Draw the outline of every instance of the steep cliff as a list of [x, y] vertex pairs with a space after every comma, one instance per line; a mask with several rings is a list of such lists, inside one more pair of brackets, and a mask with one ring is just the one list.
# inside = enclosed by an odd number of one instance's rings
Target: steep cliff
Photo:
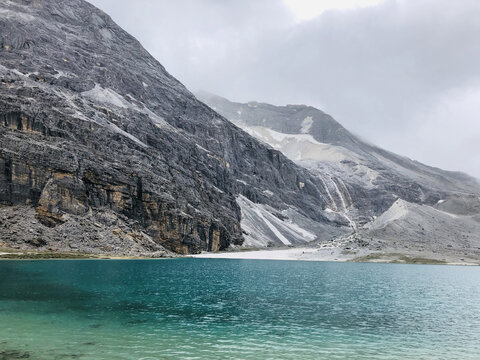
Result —
[[310, 226], [316, 238], [325, 238], [348, 232], [349, 225], [345, 220], [328, 218], [323, 211], [327, 205], [328, 191], [311, 173], [295, 164], [278, 151], [264, 145], [199, 101], [132, 37], [116, 25], [107, 15], [83, 0], [0, 0], [0, 201], [3, 205], [0, 220], [0, 245], [43, 249], [128, 254], [150, 253], [167, 249], [180, 253], [194, 253], [204, 250], [215, 251], [243, 243], [246, 232], [241, 226], [240, 195], [251, 203], [263, 206], [283, 223], [292, 223], [297, 219]]
[[349, 255], [358, 256], [363, 253], [371, 252], [380, 257], [392, 258], [391, 254], [422, 257], [444, 261], [462, 262], [467, 258], [477, 264], [480, 258], [480, 185], [476, 179], [462, 173], [440, 170], [392, 153], [365, 142], [352, 134], [331, 117], [320, 110], [304, 105], [275, 106], [268, 104], [253, 102], [245, 104], [232, 102], [215, 95], [203, 92], [196, 94], [199, 98], [253, 136], [283, 153], [288, 157], [314, 174], [318, 183], [328, 190], [327, 206], [324, 212], [333, 219], [341, 217], [352, 220], [352, 235], [338, 237], [335, 243]]
[[[215, 95], [203, 92], [196, 95], [221, 114], [261, 141], [279, 150], [298, 164], [310, 170], [329, 189], [333, 199], [330, 205], [331, 210], [359, 209], [357, 217], [378, 215], [388, 209], [397, 198], [416, 203], [433, 205], [448, 195], [480, 194], [480, 185], [477, 180], [463, 173], [446, 171], [423, 164], [387, 151], [364, 141], [351, 133], [329, 115], [311, 106], [299, 105], [277, 106], [263, 103], [251, 102], [246, 104], [236, 103]], [[336, 196], [339, 190], [343, 196]]]

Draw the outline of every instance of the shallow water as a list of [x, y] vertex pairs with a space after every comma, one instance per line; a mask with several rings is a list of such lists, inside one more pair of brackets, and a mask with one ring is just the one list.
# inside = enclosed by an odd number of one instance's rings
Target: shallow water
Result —
[[0, 261], [0, 359], [16, 359], [23, 356], [37, 359], [258, 359], [480, 359], [480, 267], [443, 266], [243, 260], [199, 259], [177, 259], [173, 260], [121, 261], [74, 260], [60, 261]]

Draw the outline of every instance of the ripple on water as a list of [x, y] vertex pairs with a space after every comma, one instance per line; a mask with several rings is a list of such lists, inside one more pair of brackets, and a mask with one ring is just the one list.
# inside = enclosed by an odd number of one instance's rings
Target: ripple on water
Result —
[[0, 263], [0, 360], [27, 358], [42, 360], [51, 359], [220, 359], [231, 358], [254, 359], [439, 359], [480, 359], [480, 268], [439, 266], [333, 263], [317, 263], [197, 259], [182, 259], [169, 261], [73, 261]]

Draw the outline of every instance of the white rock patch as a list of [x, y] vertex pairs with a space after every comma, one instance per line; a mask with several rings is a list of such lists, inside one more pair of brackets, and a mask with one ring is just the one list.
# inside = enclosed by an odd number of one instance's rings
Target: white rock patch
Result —
[[308, 116], [302, 121], [301, 126], [300, 132], [303, 134], [308, 134], [312, 126], [313, 122], [313, 121], [312, 117]]

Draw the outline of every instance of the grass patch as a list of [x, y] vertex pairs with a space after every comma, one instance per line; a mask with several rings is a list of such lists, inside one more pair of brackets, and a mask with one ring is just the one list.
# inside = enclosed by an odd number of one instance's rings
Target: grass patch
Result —
[[436, 264], [440, 265], [443, 264], [447, 264], [447, 262], [442, 260], [433, 259], [418, 257], [401, 256], [399, 260], [400, 261], [407, 263], [414, 264]]
[[374, 253], [353, 259], [352, 262], [383, 262], [387, 263], [408, 264], [429, 264], [436, 265], [447, 264], [446, 261], [427, 258], [410, 256], [402, 254], [388, 253]]
[[8, 248], [0, 247], [0, 253], [18, 253], [19, 251], [20, 250], [11, 249], [13, 248]]
[[63, 253], [49, 252], [29, 253], [11, 252], [6, 254], [0, 255], [0, 259], [13, 260], [32, 260], [55, 259], [87, 259], [96, 258], [95, 256], [87, 254], [75, 253]]

